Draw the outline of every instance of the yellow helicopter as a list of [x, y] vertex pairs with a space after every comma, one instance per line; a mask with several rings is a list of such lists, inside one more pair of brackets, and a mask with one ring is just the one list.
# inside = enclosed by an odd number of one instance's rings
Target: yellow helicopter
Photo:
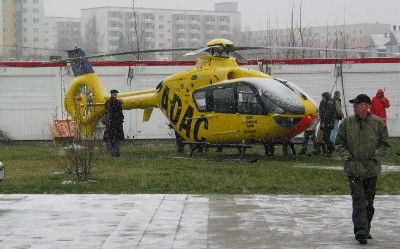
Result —
[[[154, 108], [159, 108], [167, 118], [173, 127], [191, 148], [190, 156], [195, 149], [213, 147], [238, 147], [242, 159], [246, 149], [257, 143], [263, 143], [267, 151], [274, 143], [281, 142], [304, 131], [317, 116], [317, 109], [316, 104], [308, 94], [291, 82], [257, 71], [241, 67], [231, 55], [240, 56], [236, 52], [241, 47], [235, 47], [231, 41], [224, 39], [215, 39], [207, 43], [207, 47], [200, 48], [185, 55], [194, 55], [204, 51], [210, 53], [200, 57], [193, 69], [171, 75], [160, 82], [155, 89], [118, 94], [118, 99], [123, 101], [123, 109], [127, 110], [140, 108], [144, 110], [143, 121], [148, 121]], [[97, 124], [104, 114], [104, 103], [110, 97], [98, 76], [94, 71], [81, 48], [68, 51], [75, 77], [66, 95], [65, 102], [66, 110], [77, 123], [82, 133], [88, 135], [93, 133]], [[82, 89], [91, 92], [90, 100]]]

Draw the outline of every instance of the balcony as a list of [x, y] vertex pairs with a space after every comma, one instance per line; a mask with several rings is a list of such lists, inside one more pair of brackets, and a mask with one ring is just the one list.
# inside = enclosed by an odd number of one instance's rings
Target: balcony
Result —
[[178, 24], [185, 24], [186, 22], [186, 20], [184, 19], [179, 19], [175, 20], [175, 23]]
[[122, 18], [116, 17], [110, 17], [107, 19], [111, 22], [112, 21], [117, 22], [121, 22], [122, 20]]
[[189, 38], [188, 41], [193, 43], [197, 43], [201, 42], [201, 39], [199, 38]]

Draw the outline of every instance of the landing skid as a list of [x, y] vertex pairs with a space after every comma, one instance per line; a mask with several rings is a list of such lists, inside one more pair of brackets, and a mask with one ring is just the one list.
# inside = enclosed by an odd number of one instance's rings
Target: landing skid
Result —
[[190, 152], [189, 157], [192, 157], [194, 152], [197, 150], [198, 152], [208, 151], [208, 149], [212, 147], [216, 147], [218, 152], [221, 152], [223, 147], [228, 148], [237, 148], [240, 156], [240, 160], [244, 160], [245, 156], [246, 149], [252, 147], [252, 145], [248, 144], [210, 144], [203, 142], [184, 142], [184, 143], [189, 145], [190, 149]]

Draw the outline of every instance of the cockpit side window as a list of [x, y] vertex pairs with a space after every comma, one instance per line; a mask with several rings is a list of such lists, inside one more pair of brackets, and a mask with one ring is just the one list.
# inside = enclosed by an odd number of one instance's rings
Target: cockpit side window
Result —
[[263, 108], [259, 102], [258, 103], [257, 95], [250, 86], [246, 85], [238, 85], [237, 87], [237, 91], [238, 113], [245, 114], [251, 114], [258, 115], [263, 114]]
[[203, 112], [207, 110], [206, 99], [206, 92], [204, 89], [203, 91], [199, 91], [194, 93], [194, 98], [197, 108], [200, 112]]
[[216, 112], [223, 113], [235, 113], [235, 102], [234, 89], [233, 87], [229, 87], [227, 88], [223, 88], [215, 89], [213, 92], [214, 108], [212, 109]]

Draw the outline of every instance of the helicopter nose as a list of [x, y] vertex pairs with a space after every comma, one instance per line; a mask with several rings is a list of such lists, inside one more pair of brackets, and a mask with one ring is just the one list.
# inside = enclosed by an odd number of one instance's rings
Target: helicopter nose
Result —
[[309, 127], [312, 122], [316, 117], [316, 115], [314, 114], [309, 114], [311, 115], [306, 115], [299, 123], [295, 128], [291, 130], [286, 134], [284, 138], [286, 139], [294, 136], [302, 132]]

